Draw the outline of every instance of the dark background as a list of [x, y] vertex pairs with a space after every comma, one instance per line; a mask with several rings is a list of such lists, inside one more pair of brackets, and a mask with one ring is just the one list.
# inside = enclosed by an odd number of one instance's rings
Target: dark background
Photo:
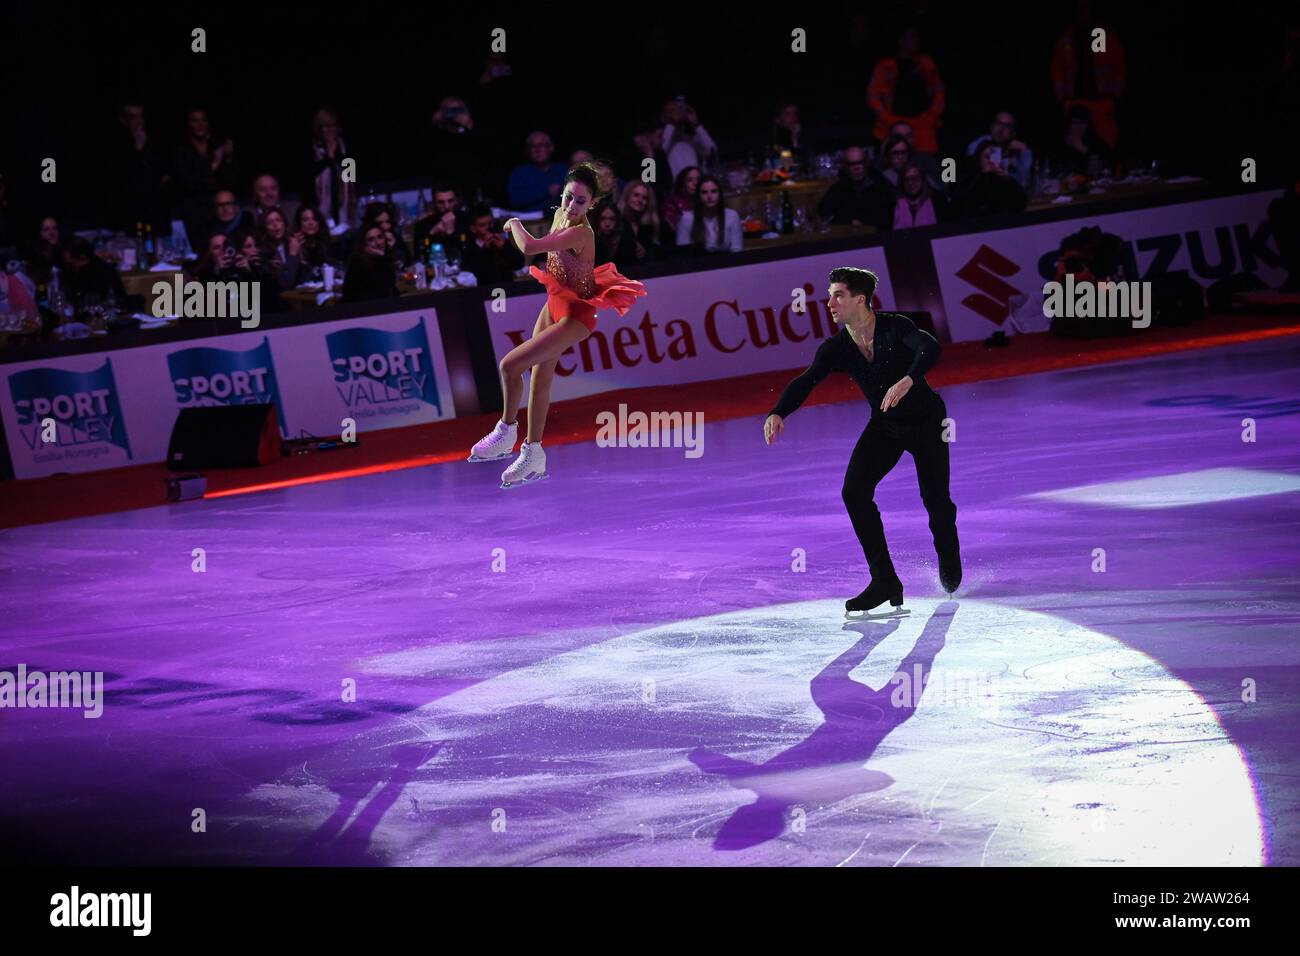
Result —
[[[9, 10], [4, 65], [8, 123], [0, 161], [20, 223], [49, 211], [80, 227], [97, 222], [106, 186], [104, 147], [117, 132], [117, 106], [124, 97], [144, 101], [148, 128], [169, 157], [191, 103], [208, 108], [215, 137], [232, 137], [241, 171], [274, 171], [288, 194], [304, 189], [312, 112], [320, 105], [336, 106], [362, 184], [429, 175], [429, 115], [444, 94], [463, 96], [492, 147], [483, 162], [496, 176], [523, 159], [522, 139], [532, 127], [550, 131], [562, 161], [577, 147], [615, 158], [628, 157], [631, 135], [652, 125], [665, 98], [685, 93], [724, 150], [764, 133], [781, 96], [800, 103], [805, 132], [828, 126], [864, 134], [870, 127], [864, 92], [875, 60], [894, 51], [900, 27], [913, 22], [922, 32], [922, 49], [935, 58], [948, 92], [940, 152], [957, 155], [1001, 107], [1017, 113], [1021, 138], [1040, 151], [1061, 129], [1047, 70], [1054, 38], [1073, 17], [1074, 4], [974, 3], [861, 3], [681, 5], [553, 4], [514, 8], [487, 4], [349, 5], [212, 3], [187, 7], [39, 0]], [[1128, 85], [1120, 116], [1122, 153], [1168, 161], [1170, 168], [1239, 179], [1242, 156], [1261, 158], [1260, 180], [1280, 179], [1294, 125], [1294, 80], [1280, 81], [1288, 21], [1281, 7], [1262, 11], [1243, 5], [1214, 12], [1184, 3], [1094, 3], [1094, 19], [1118, 32], [1128, 53]], [[505, 28], [514, 89], [490, 101], [477, 87], [493, 26]], [[58, 184], [40, 184], [40, 160], [47, 155], [58, 159]], [[807, 29], [809, 53], [790, 52], [790, 30]], [[191, 53], [190, 29], [206, 28], [208, 53]], [[624, 160], [620, 174], [636, 174]]]

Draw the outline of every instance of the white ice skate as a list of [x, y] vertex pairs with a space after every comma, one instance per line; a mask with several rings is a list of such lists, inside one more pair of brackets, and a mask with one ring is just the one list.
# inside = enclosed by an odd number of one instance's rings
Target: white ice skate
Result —
[[491, 432], [473, 446], [468, 462], [494, 461], [508, 457], [513, 453], [517, 438], [518, 423], [507, 425], [503, 421], [498, 421]]
[[515, 462], [503, 472], [501, 488], [505, 489], [517, 487], [523, 484], [548, 478], [545, 453], [540, 443], [530, 443], [525, 441]]

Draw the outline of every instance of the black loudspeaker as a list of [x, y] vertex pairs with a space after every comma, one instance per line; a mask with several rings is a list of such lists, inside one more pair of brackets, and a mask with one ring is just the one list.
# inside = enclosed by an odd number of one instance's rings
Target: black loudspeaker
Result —
[[1184, 272], [1165, 275], [1152, 280], [1152, 327], [1184, 326], [1203, 319], [1206, 313], [1206, 293], [1202, 286]]
[[219, 468], [253, 467], [266, 464], [281, 457], [281, 436], [275, 407], [272, 403], [223, 406], [192, 407], [181, 409], [171, 435], [167, 459], [168, 469], [174, 471], [189, 471]]

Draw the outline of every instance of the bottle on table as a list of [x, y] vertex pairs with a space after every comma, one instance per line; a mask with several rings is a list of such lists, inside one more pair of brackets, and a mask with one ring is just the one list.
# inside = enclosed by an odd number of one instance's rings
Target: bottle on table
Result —
[[447, 258], [444, 248], [441, 243], [433, 243], [430, 254], [429, 269], [431, 280], [435, 282], [445, 280], [447, 273]]
[[146, 223], [144, 233], [144, 253], [143, 268], [147, 270], [152, 267], [156, 260], [155, 255], [155, 248], [151, 223]]
[[71, 300], [62, 288], [62, 281], [59, 268], [56, 266], [52, 268], [48, 292], [48, 308], [56, 317], [59, 325], [72, 319], [74, 310]]
[[135, 250], [136, 268], [142, 271], [147, 269], [145, 262], [145, 249], [144, 226], [143, 222], [137, 222], [136, 227]]

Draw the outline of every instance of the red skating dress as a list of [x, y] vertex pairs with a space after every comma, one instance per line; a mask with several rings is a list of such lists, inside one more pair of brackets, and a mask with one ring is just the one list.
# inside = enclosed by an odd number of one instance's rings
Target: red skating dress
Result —
[[545, 286], [547, 293], [547, 305], [550, 318], [555, 321], [568, 317], [581, 321], [590, 330], [595, 330], [597, 309], [612, 308], [621, 316], [627, 313], [637, 298], [648, 294], [642, 282], [628, 279], [620, 274], [612, 262], [593, 268], [591, 262], [582, 260], [570, 250], [552, 251], [548, 252], [546, 271], [530, 265], [530, 274]]

